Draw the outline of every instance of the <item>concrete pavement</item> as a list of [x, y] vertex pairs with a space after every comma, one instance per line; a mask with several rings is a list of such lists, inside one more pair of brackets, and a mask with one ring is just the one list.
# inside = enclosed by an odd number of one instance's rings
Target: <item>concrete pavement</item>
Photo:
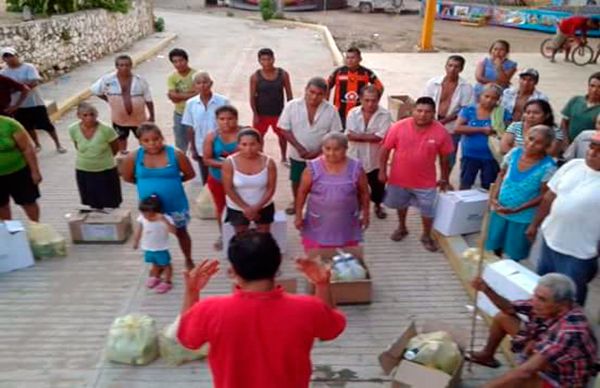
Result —
[[[102, 351], [109, 326], [116, 316], [135, 311], [151, 314], [158, 322], [160, 327], [172, 321], [178, 312], [181, 298], [181, 283], [177, 280], [174, 290], [166, 295], [156, 295], [142, 287], [147, 272], [139, 254], [126, 245], [71, 245], [69, 258], [39, 261], [35, 267], [0, 276], [0, 387], [71, 387], [75, 386], [118, 387], [210, 386], [210, 374], [206, 363], [192, 363], [176, 368], [167, 366], [160, 359], [146, 367], [130, 367], [105, 362]], [[396, 225], [393, 216], [384, 221], [376, 220], [366, 234], [366, 253], [374, 281], [374, 303], [369, 306], [342, 307], [350, 322], [346, 331], [337, 341], [316, 344], [313, 354], [316, 376], [326, 381], [328, 386], [345, 374], [353, 376], [350, 382], [340, 382], [348, 387], [382, 387], [389, 378], [381, 375], [376, 356], [413, 319], [442, 319], [467, 328], [470, 316], [464, 306], [470, 302], [442, 254], [432, 254], [423, 250], [418, 240], [420, 225], [414, 213], [410, 220], [411, 235], [402, 243], [393, 243], [387, 238]], [[158, 11], [157, 15], [165, 18], [168, 31], [177, 33], [180, 38], [171, 45], [186, 48], [190, 54], [190, 62], [195, 68], [210, 71], [215, 81], [214, 91], [227, 95], [240, 110], [240, 123], [249, 123], [251, 118], [248, 106], [248, 77], [256, 67], [256, 51], [265, 45], [275, 49], [278, 64], [291, 72], [295, 95], [300, 95], [307, 79], [315, 75], [327, 75], [332, 69], [331, 57], [319, 33], [302, 28], [292, 28], [230, 18], [213, 17], [190, 13]], [[42, 218], [66, 236], [68, 232], [63, 216], [78, 203], [74, 174], [74, 151], [68, 140], [66, 128], [75, 118], [71, 111], [57, 124], [63, 144], [69, 144], [69, 154], [58, 155], [51, 151], [49, 139], [43, 135], [44, 149], [40, 155], [43, 176]], [[148, 78], [151, 85], [157, 111], [157, 122], [163, 129], [168, 140], [172, 140], [170, 127], [172, 107], [166, 96], [166, 76], [172, 70], [167, 58], [168, 48], [134, 70]], [[216, 256], [211, 246], [218, 233], [215, 222], [194, 220], [190, 225], [195, 259]], [[59, 88], [66, 94], [92, 82], [107, 70], [105, 64], [92, 64], [76, 71]], [[294, 275], [291, 258], [301, 253], [297, 234], [290, 221], [288, 225], [289, 253], [283, 267], [284, 276]], [[404, 87], [419, 90], [422, 81], [412, 76], [392, 79], [376, 65], [390, 92], [396, 90], [395, 81]], [[282, 209], [290, 199], [286, 169], [280, 166], [276, 202], [277, 208]], [[464, 371], [465, 387], [477, 386], [499, 372], [475, 367], [472, 373]], [[206, 294], [221, 294], [229, 291], [230, 283], [222, 272], [209, 286]], [[124, 207], [135, 208], [136, 198], [133, 186], [124, 184]], [[175, 242], [171, 245], [176, 272], [182, 268], [183, 260]], [[278, 158], [276, 138], [269, 133], [266, 148], [273, 157]], [[106, 104], [93, 98], [102, 119], [109, 120]], [[198, 186], [187, 185], [190, 201], [198, 194]], [[481, 322], [476, 343], [480, 344], [487, 330]], [[444, 64], [437, 59], [428, 65], [431, 70]], [[398, 68], [409, 67], [410, 61], [401, 61]], [[60, 96], [46, 94], [46, 98], [59, 99]], [[301, 291], [306, 283], [300, 281]]]

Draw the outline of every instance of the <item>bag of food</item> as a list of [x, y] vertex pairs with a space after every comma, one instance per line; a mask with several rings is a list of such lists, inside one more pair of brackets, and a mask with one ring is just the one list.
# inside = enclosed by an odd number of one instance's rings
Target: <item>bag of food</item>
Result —
[[404, 358], [410, 361], [421, 364], [428, 367], [440, 370], [452, 376], [460, 365], [462, 359], [462, 355], [458, 346], [447, 332], [441, 331], [426, 333], [415, 336], [409, 342], [405, 351]]
[[27, 233], [33, 255], [37, 258], [50, 257], [66, 257], [67, 253], [66, 242], [65, 238], [56, 231], [52, 225], [34, 222], [28, 222], [27, 227]]
[[216, 219], [216, 211], [212, 199], [210, 192], [206, 186], [201, 189], [200, 193], [192, 205], [193, 214], [196, 218], [205, 220], [210, 219]]
[[367, 276], [366, 270], [359, 260], [351, 254], [343, 252], [339, 252], [339, 254], [333, 257], [332, 276], [332, 280], [337, 281], [347, 281], [365, 279]]
[[179, 342], [177, 338], [177, 334], [179, 326], [180, 316], [171, 324], [166, 326], [159, 334], [158, 340], [159, 344], [160, 356], [170, 365], [177, 366], [190, 361], [204, 359], [208, 353], [208, 344], [206, 344], [197, 350], [191, 350], [184, 347]]
[[[462, 254], [461, 271], [461, 275], [463, 279], [469, 281], [473, 279], [477, 274], [478, 267], [481, 257], [479, 248], [472, 247], [465, 250]], [[484, 253], [483, 264], [485, 266], [500, 259], [491, 252], [487, 251]]]
[[119, 363], [134, 365], [145, 365], [151, 362], [157, 358], [159, 353], [156, 323], [149, 315], [130, 314], [115, 319], [110, 329], [106, 347], [106, 358], [111, 361]]

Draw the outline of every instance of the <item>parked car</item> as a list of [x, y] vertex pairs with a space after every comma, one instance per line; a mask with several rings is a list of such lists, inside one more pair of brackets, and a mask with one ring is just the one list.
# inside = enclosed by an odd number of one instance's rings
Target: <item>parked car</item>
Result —
[[377, 10], [384, 11], [391, 11], [399, 13], [404, 9], [404, 0], [347, 0], [347, 5], [353, 9], [356, 9], [362, 13], [369, 13], [373, 12]]

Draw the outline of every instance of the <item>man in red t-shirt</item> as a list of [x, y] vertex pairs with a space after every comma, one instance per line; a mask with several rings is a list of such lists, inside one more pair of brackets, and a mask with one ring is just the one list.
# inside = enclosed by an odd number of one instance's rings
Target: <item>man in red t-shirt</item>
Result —
[[[408, 207], [412, 204], [416, 204], [421, 213], [423, 226], [422, 243], [427, 250], [434, 252], [438, 250], [437, 244], [431, 236], [437, 192], [436, 187], [444, 191], [449, 187], [449, 173], [450, 169], [449, 158], [454, 148], [452, 139], [442, 124], [434, 120], [436, 109], [434, 100], [429, 97], [420, 97], [417, 101], [411, 117], [401, 120], [391, 127], [384, 138], [380, 163], [379, 181], [388, 182], [384, 204], [388, 207], [397, 209], [399, 220], [399, 225], [390, 238], [394, 241], [401, 241], [408, 233], [406, 222]], [[436, 181], [436, 160], [439, 156], [441, 179]], [[388, 180], [387, 168], [389, 156], [393, 149], [394, 154]]]
[[[551, 58], [551, 62], [555, 62], [555, 55], [565, 44], [570, 37], [574, 37], [578, 31], [581, 33], [581, 40], [584, 45], [587, 41], [587, 31], [598, 29], [600, 26], [598, 19], [582, 16], [572, 16], [560, 20], [556, 33], [553, 39], [554, 47]], [[570, 49], [569, 45], [566, 45], [565, 50], [565, 61], [569, 61], [570, 55]]]
[[309, 259], [297, 259], [297, 267], [315, 285], [316, 297], [286, 294], [280, 286], [275, 286], [274, 278], [281, 264], [281, 253], [273, 237], [267, 233], [250, 232], [243, 235], [233, 237], [229, 245], [228, 256], [231, 266], [228, 274], [235, 279], [237, 286], [233, 295], [210, 298], [199, 300], [199, 293], [218, 270], [218, 260], [205, 260], [185, 276], [186, 287], [178, 335], [178, 339], [185, 348], [197, 349], [205, 343], [209, 343], [209, 362], [213, 377], [213, 386], [217, 388], [284, 388], [308, 388], [312, 369], [310, 353], [315, 338], [322, 340], [331, 340], [339, 336], [347, 324], [344, 315], [334, 308], [330, 287], [330, 270]]

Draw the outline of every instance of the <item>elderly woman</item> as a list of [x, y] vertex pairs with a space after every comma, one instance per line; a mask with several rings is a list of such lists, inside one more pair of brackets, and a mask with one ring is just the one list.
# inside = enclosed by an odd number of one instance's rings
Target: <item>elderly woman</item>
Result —
[[119, 207], [122, 201], [120, 181], [114, 157], [118, 150], [118, 135], [114, 129], [109, 126], [98, 121], [98, 112], [95, 107], [87, 103], [80, 103], [77, 109], [77, 115], [80, 120], [69, 127], [69, 134], [77, 151], [75, 166], [77, 184], [82, 204], [98, 209]]
[[190, 236], [187, 229], [187, 225], [190, 221], [189, 204], [184, 190], [183, 183], [194, 178], [195, 174], [190, 161], [181, 150], [177, 149], [171, 145], [165, 145], [162, 131], [153, 123], [148, 122], [142, 124], [137, 131], [141, 147], [129, 155], [124, 161], [122, 171], [122, 178], [127, 182], [135, 184], [137, 188], [139, 200], [143, 200], [153, 195], [157, 195], [160, 200], [163, 213], [171, 217], [176, 228], [176, 235], [181, 249], [184, 255], [186, 268], [190, 270], [194, 268], [194, 264], [192, 260], [192, 245]]
[[222, 181], [226, 195], [227, 212], [225, 221], [232, 224], [237, 234], [247, 232], [250, 222], [255, 222], [257, 230], [264, 233], [270, 232], [270, 226], [274, 219], [275, 208], [273, 201], [276, 185], [277, 173], [276, 166], [273, 160], [262, 152], [262, 137], [260, 132], [251, 128], [246, 128], [239, 132], [237, 137], [238, 145], [238, 152], [228, 157], [222, 165]]
[[586, 387], [587, 382], [593, 377], [597, 355], [597, 345], [592, 326], [588, 321], [582, 308], [574, 302], [576, 291], [574, 282], [567, 276], [556, 273], [550, 273], [540, 278], [534, 291], [535, 298], [513, 302], [502, 297], [480, 278], [476, 278], [472, 284], [475, 289], [482, 292], [502, 311], [494, 316], [487, 342], [484, 348], [467, 356], [474, 362], [489, 367], [497, 367], [501, 364], [493, 357], [506, 334], [512, 336], [512, 349], [517, 357], [517, 367], [486, 383], [484, 387], [488, 388], [513, 387]]
[[[301, 231], [302, 239], [305, 250], [327, 247], [357, 246], [362, 239], [362, 230], [369, 226], [369, 193], [367, 177], [359, 161], [347, 157], [348, 141], [344, 134], [333, 132], [324, 137], [322, 143], [322, 156], [308, 162], [307, 166], [302, 176], [295, 205], [295, 227]], [[307, 211], [303, 214], [304, 205], [308, 198]]]
[[17, 204], [21, 206], [30, 220], [38, 222], [41, 214], [36, 200], [40, 197], [38, 186], [42, 179], [32, 141], [24, 127], [17, 121], [5, 116], [0, 116], [0, 220], [11, 220], [10, 197]]
[[[487, 190], [496, 179], [499, 169], [498, 163], [495, 159], [489, 146], [489, 136], [497, 132], [494, 126], [504, 126], [504, 122], [508, 121], [510, 117], [499, 104], [499, 100], [502, 94], [502, 90], [498, 85], [488, 84], [484, 88], [477, 105], [465, 107], [460, 111], [455, 130], [455, 134], [462, 135], [461, 142], [462, 156], [461, 160], [460, 185], [461, 190], [470, 189], [480, 173], [481, 186]], [[502, 123], [494, 123], [493, 116], [499, 116]]]
[[552, 157], [547, 155], [547, 150], [554, 138], [554, 132], [551, 127], [541, 125], [532, 127], [527, 131], [524, 148], [518, 147], [514, 148], [505, 156], [500, 174], [496, 183], [499, 189], [496, 193], [496, 197], [492, 199], [492, 211], [490, 215], [488, 236], [486, 242], [486, 249], [495, 251], [500, 256], [504, 253], [513, 260], [518, 261], [528, 258], [531, 244], [525, 233], [533, 218], [547, 188], [546, 184], [556, 170], [556, 165]]
[[506, 154], [514, 147], [522, 147], [528, 130], [530, 128], [537, 125], [544, 125], [554, 129], [554, 140], [547, 152], [552, 156], [557, 156], [560, 151], [563, 138], [563, 132], [555, 124], [554, 117], [551, 106], [547, 101], [540, 99], [535, 99], [527, 102], [524, 107], [524, 112], [521, 121], [511, 123], [506, 130], [501, 139], [500, 146], [500, 150], [502, 154]]
[[499, 85], [503, 90], [509, 87], [512, 79], [517, 69], [517, 63], [507, 58], [510, 51], [510, 44], [504, 40], [497, 40], [490, 45], [489, 53], [490, 55], [482, 60], [477, 65], [475, 75], [477, 82], [474, 87], [475, 97], [477, 99], [483, 91], [485, 85], [492, 83]]

